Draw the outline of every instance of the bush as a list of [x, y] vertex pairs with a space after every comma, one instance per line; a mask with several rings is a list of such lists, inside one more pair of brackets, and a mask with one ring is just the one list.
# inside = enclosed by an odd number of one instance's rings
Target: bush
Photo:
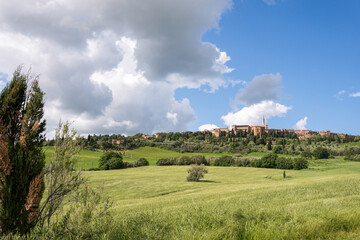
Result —
[[135, 164], [136, 161], [132, 162], [124, 162], [124, 167], [122, 168], [131, 168], [136, 167]]
[[279, 157], [276, 162], [276, 168], [281, 169], [292, 169], [294, 168], [293, 161], [291, 158]]
[[283, 150], [281, 146], [275, 146], [274, 148], [273, 146], [272, 152], [276, 154], [280, 154], [283, 153]]
[[308, 168], [308, 161], [306, 159], [302, 158], [296, 158], [294, 159], [293, 160], [293, 167], [295, 170], [299, 170]]
[[148, 166], [149, 164], [148, 160], [145, 158], [139, 158], [141, 159], [137, 160], [135, 165], [138, 166]]
[[116, 158], [114, 157], [110, 159], [107, 164], [108, 168], [106, 169], [119, 169], [124, 168], [124, 164], [121, 158]]
[[205, 166], [204, 164], [199, 165], [193, 164], [192, 164], [190, 168], [188, 170], [189, 175], [187, 177], [187, 181], [194, 181], [198, 182], [201, 178], [203, 178], [205, 173], [208, 173], [208, 171]]
[[267, 154], [261, 158], [261, 167], [266, 168], [276, 168], [276, 162], [278, 157], [277, 154], [273, 153], [268, 153], [270, 154]]
[[111, 151], [107, 151], [100, 157], [99, 162], [99, 169], [104, 170], [115, 169], [119, 169], [124, 168], [124, 164], [122, 160], [122, 156], [121, 153]]
[[311, 159], [312, 157], [312, 153], [308, 151], [305, 151], [301, 153], [301, 157], [308, 159]]
[[317, 147], [313, 152], [313, 156], [317, 159], [328, 159], [330, 154], [328, 150], [328, 149], [321, 147]]
[[195, 155], [191, 157], [192, 164], [193, 163], [199, 165], [203, 164], [205, 165], [209, 165], [209, 164], [208, 160], [207, 162], [204, 156], [200, 155]]
[[222, 156], [218, 158], [217, 158], [214, 163], [214, 166], [232, 166], [236, 163], [235, 162], [232, 157], [233, 156]]
[[255, 161], [257, 160], [256, 158], [246, 157], [241, 157], [243, 158], [239, 158], [235, 160], [235, 166], [242, 167], [247, 167], [254, 166]]
[[164, 158], [160, 159], [156, 162], [157, 167], [158, 166], [164, 166], [171, 165], [175, 165], [175, 163], [174, 159]]
[[192, 161], [190, 157], [188, 156], [183, 156], [176, 159], [176, 165], [188, 165], [192, 164]]

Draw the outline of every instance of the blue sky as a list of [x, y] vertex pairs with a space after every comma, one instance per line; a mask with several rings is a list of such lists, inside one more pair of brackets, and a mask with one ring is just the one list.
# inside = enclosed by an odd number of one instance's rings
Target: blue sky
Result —
[[33, 73], [40, 74], [40, 84], [46, 95], [45, 113], [48, 134], [50, 138], [60, 118], [74, 123], [74, 127], [80, 134], [126, 134], [183, 131], [217, 127], [229, 127], [233, 124], [261, 124], [262, 114], [266, 117], [270, 128], [289, 128], [319, 130], [328, 130], [359, 135], [360, 131], [358, 124], [360, 100], [360, 1], [356, 0], [188, 0], [152, 0], [148, 1], [112, 0], [95, 1], [79, 0], [13, 0], [0, 2], [0, 90], [19, 64], [23, 64], [24, 69], [31, 67]]
[[[203, 40], [213, 43], [232, 58], [228, 65], [236, 70], [225, 76], [231, 79], [249, 81], [256, 75], [272, 73], [281, 73], [283, 85], [282, 91], [283, 95], [278, 102], [294, 107], [283, 117], [275, 117], [268, 120], [270, 127], [279, 128], [292, 128], [298, 120], [308, 116], [306, 129], [323, 130], [328, 129], [335, 132], [342, 132], [356, 134], [360, 134], [360, 128], [358, 123], [360, 118], [360, 97], [350, 97], [349, 94], [360, 92], [360, 1], [301, 1], [289, 0], [287, 1], [278, 1], [273, 5], [268, 5], [260, 1], [236, 1], [232, 9], [224, 14], [219, 24], [219, 29], [212, 30], [203, 35]], [[209, 123], [209, 119], [218, 126], [224, 126], [221, 116], [232, 110], [230, 103], [242, 85], [231, 88], [224, 88], [214, 93], [209, 94], [196, 90], [180, 89], [176, 91], [177, 98], [189, 97], [198, 119], [190, 128], [195, 131], [199, 125]], [[345, 89], [342, 95], [337, 94]]]

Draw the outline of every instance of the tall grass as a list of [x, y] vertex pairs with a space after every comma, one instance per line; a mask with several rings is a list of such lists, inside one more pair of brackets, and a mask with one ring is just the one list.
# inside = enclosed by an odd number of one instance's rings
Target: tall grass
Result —
[[144, 167], [140, 168], [109, 171], [92, 172], [86, 173], [93, 185], [101, 184], [108, 195], [114, 202], [113, 211], [116, 225], [108, 237], [114, 239], [352, 239], [360, 236], [360, 163], [343, 161], [342, 159], [320, 160], [311, 161], [310, 169], [298, 171], [286, 171], [288, 178], [282, 179], [282, 170], [272, 169], [209, 167], [209, 173], [202, 182], [186, 182], [186, 167], [182, 166], [156, 167]]

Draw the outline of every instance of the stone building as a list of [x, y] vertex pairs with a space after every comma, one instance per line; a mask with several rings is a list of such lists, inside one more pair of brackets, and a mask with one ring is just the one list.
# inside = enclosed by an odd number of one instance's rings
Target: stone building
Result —
[[251, 127], [248, 125], [232, 125], [232, 129], [234, 132], [235, 134], [237, 131], [241, 131], [240, 130], [244, 132], [249, 133], [251, 132]]
[[223, 132], [228, 133], [229, 131], [229, 129], [227, 128], [216, 128], [211, 131], [213, 135], [216, 135], [214, 136], [219, 137], [221, 132]]

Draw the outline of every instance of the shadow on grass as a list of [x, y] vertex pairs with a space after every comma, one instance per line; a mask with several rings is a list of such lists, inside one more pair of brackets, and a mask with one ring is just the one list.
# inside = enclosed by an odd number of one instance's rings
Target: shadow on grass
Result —
[[199, 182], [212, 183], [219, 183], [221, 182], [209, 180], [199, 180]]

